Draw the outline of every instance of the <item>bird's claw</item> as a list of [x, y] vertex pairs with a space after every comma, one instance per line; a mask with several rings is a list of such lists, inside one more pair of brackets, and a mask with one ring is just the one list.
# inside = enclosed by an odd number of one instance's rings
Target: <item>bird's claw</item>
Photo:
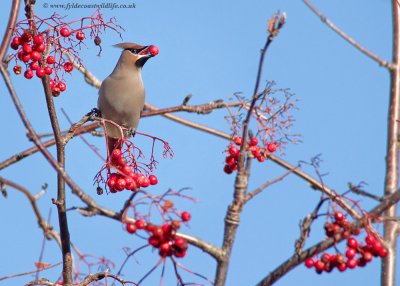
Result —
[[128, 136], [130, 136], [134, 137], [136, 133], [136, 129], [134, 128], [129, 128], [128, 131]]
[[87, 112], [87, 116], [90, 117], [101, 117], [101, 113], [99, 109], [97, 108], [93, 108], [88, 114]]

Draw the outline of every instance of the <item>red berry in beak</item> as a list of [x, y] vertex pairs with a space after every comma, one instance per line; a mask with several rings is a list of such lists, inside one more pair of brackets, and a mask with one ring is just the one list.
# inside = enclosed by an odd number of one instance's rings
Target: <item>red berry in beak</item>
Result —
[[157, 46], [153, 45], [149, 46], [148, 50], [151, 55], [152, 56], [156, 56], [159, 52], [159, 50]]

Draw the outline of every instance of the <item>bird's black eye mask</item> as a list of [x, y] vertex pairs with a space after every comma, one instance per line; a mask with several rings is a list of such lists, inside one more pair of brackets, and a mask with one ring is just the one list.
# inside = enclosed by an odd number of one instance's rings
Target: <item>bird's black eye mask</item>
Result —
[[124, 50], [127, 50], [134, 54], [138, 54], [146, 48], [147, 47], [144, 47], [140, 49], [134, 48], [128, 48]]

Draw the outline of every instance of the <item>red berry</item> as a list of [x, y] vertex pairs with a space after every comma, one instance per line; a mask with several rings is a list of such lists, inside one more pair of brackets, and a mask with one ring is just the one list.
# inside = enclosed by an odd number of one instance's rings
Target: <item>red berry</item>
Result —
[[31, 79], [34, 75], [33, 71], [31, 69], [27, 69], [24, 73], [24, 77], [28, 79]]
[[185, 250], [183, 251], [176, 251], [174, 252], [174, 256], [178, 258], [182, 258], [185, 257], [187, 251]]
[[26, 63], [30, 61], [31, 60], [31, 56], [30, 53], [22, 53], [22, 61]]
[[46, 60], [47, 64], [54, 64], [56, 62], [55, 57], [52, 56], [48, 56]]
[[150, 233], [152, 233], [152, 232], [156, 227], [156, 226], [150, 223], [146, 225], [145, 230]]
[[41, 60], [41, 55], [40, 53], [36, 51], [32, 51], [30, 54], [32, 62], [33, 61], [37, 61]]
[[363, 254], [363, 259], [367, 262], [368, 262], [372, 261], [373, 257], [372, 253], [368, 251], [365, 251]]
[[265, 157], [261, 155], [257, 157], [257, 160], [262, 163], [263, 162], [265, 161]]
[[146, 223], [143, 219], [139, 219], [135, 221], [135, 225], [137, 229], [144, 229], [146, 227]]
[[149, 186], [150, 185], [150, 181], [149, 178], [148, 178], [144, 176], [143, 176], [141, 181], [140, 183], [141, 187], [144, 187], [145, 188]]
[[268, 151], [271, 153], [275, 152], [277, 148], [277, 145], [274, 143], [269, 143], [267, 146]]
[[15, 36], [12, 40], [12, 44], [16, 45], [17, 47], [22, 44], [22, 40], [20, 36]]
[[176, 237], [174, 242], [174, 246], [180, 250], [186, 250], [188, 248], [188, 244], [186, 240], [185, 239], [180, 237]]
[[69, 37], [71, 33], [68, 28], [64, 27], [60, 30], [60, 32], [61, 36], [65, 37]]
[[24, 42], [30, 42], [30, 41], [32, 38], [32, 36], [29, 31], [25, 30], [23, 34], [21, 36], [21, 41]]
[[126, 184], [125, 188], [128, 190], [132, 190], [132, 191], [136, 189], [136, 184], [134, 180], [132, 179], [134, 178], [128, 177], [125, 178]]
[[169, 251], [170, 253], [171, 248], [171, 244], [169, 242], [165, 242], [161, 244], [160, 247], [160, 252], [163, 253], [168, 254]]
[[108, 184], [109, 188], [114, 188], [114, 187], [116, 183], [116, 179], [111, 177], [107, 180], [107, 186]]
[[365, 242], [369, 245], [373, 245], [376, 240], [374, 236], [372, 234], [368, 234], [365, 239]]
[[378, 251], [378, 256], [382, 258], [386, 257], [388, 253], [388, 250], [386, 248], [382, 247], [383, 248]]
[[44, 43], [44, 36], [41, 34], [37, 34], [37, 35], [33, 37], [33, 41], [34, 43], [39, 45], [43, 43]]
[[40, 78], [44, 77], [45, 76], [45, 72], [43, 68], [38, 68], [36, 71], [36, 76]]
[[234, 136], [233, 140], [235, 144], [239, 146], [242, 145], [243, 141], [241, 137], [239, 136], [235, 137]]
[[[49, 75], [52, 74], [52, 70], [53, 72], [52, 68], [51, 68], [47, 66], [44, 68], [45, 74]], [[60, 89], [61, 91], [61, 88]]]
[[169, 236], [171, 232], [172, 228], [170, 224], [166, 223], [164, 223], [161, 227], [165, 236]]
[[252, 137], [251, 139], [250, 137], [249, 145], [252, 146], [257, 146], [258, 144], [258, 139], [254, 137]]
[[22, 70], [21, 66], [19, 65], [15, 65], [13, 68], [13, 72], [17, 75], [21, 74]]
[[34, 44], [33, 46], [33, 50], [38, 52], [41, 53], [45, 50], [45, 45], [43, 44]]
[[40, 68], [39, 63], [37, 62], [31, 62], [29, 66], [31, 70], [32, 69], [33, 70], [38, 70], [36, 69]]
[[315, 263], [315, 261], [310, 257], [311, 258], [307, 258], [305, 261], [305, 265], [307, 268], [311, 268], [314, 267]]
[[178, 230], [180, 228], [181, 224], [179, 220], [174, 220], [171, 222], [171, 226], [174, 230]]
[[20, 60], [22, 60], [22, 58], [24, 54], [22, 50], [21, 50], [17, 52], [17, 58]]
[[343, 212], [337, 211], [336, 213], [335, 211], [334, 217], [337, 223], [338, 222], [343, 222], [345, 220], [345, 216]]
[[322, 261], [326, 263], [330, 261], [331, 260], [331, 256], [327, 253], [324, 253], [321, 258]]
[[123, 178], [119, 178], [116, 180], [115, 187], [118, 191], [122, 191], [125, 188], [126, 184], [126, 180]]
[[151, 175], [148, 177], [151, 185], [156, 185], [158, 183], [158, 179], [155, 175]]
[[315, 268], [317, 272], [322, 272], [325, 268], [325, 263], [323, 261], [319, 260], [318, 260], [316, 261], [315, 262]]
[[152, 232], [153, 236], [160, 238], [162, 238], [164, 234], [164, 233], [161, 227], [157, 226], [153, 228], [151, 232]]
[[82, 32], [80, 31], [76, 33], [76, 39], [80, 41], [84, 40], [85, 36], [86, 35]]
[[331, 257], [331, 261], [337, 263], [337, 264], [341, 264], [345, 262], [345, 259], [343, 255], [341, 254], [337, 254]]
[[62, 92], [66, 90], [66, 84], [64, 82], [61, 82], [57, 83], [57, 86], [60, 90]]
[[261, 156], [260, 149], [258, 146], [253, 146], [251, 147], [250, 148], [251, 152], [252, 151], [253, 156], [257, 158], [257, 157]]
[[357, 253], [356, 249], [352, 248], [349, 248], [347, 249], [345, 254], [347, 258], [351, 259], [354, 258]]
[[357, 260], [353, 259], [349, 259], [346, 264], [348, 268], [353, 269], [356, 267], [357, 267]]
[[225, 162], [226, 164], [230, 166], [236, 164], [237, 160], [231, 155], [230, 155], [226, 157]]
[[231, 174], [232, 172], [232, 168], [231, 170], [230, 166], [226, 165], [224, 167], [224, 172], [227, 174]]
[[65, 62], [63, 66], [65, 71], [67, 72], [71, 72], [73, 69], [73, 64], [70, 62]]
[[347, 244], [348, 247], [356, 249], [358, 245], [358, 243], [357, 239], [353, 238], [355, 237], [350, 237], [349, 239], [348, 237]]
[[149, 53], [153, 56], [156, 56], [159, 52], [159, 50], [157, 46], [153, 45], [151, 45], [148, 49]]
[[347, 267], [346, 263], [340, 263], [337, 267], [340, 272], [344, 272], [347, 268]]
[[357, 261], [357, 266], [362, 267], [364, 267], [367, 263], [367, 261], [365, 259], [361, 258], [360, 257]]
[[354, 235], [358, 235], [362, 232], [361, 231], [359, 227], [354, 227], [351, 229], [351, 233]]
[[51, 90], [53, 90], [55, 84], [53, 80], [53, 79], [50, 78], [49, 81], [49, 85]]
[[32, 46], [30, 44], [26, 43], [24, 43], [22, 47], [22, 50], [26, 53], [31, 53], [32, 51]]
[[19, 49], [19, 45], [14, 43], [10, 43], [12, 44], [10, 45], [13, 50], [18, 50]]
[[[54, 97], [58, 97], [59, 96], [61, 92], [59, 88], [58, 87], [54, 87], [52, 90], [52, 94]], [[111, 189], [109, 190], [113, 193], [117, 191], [116, 190], [112, 191]]]
[[122, 157], [122, 153], [121, 149], [116, 148], [116, 149], [113, 150], [111, 154], [111, 158], [117, 160]]
[[239, 154], [239, 149], [235, 146], [231, 145], [228, 149], [229, 154], [233, 156], [234, 158], [238, 158]]
[[183, 222], [187, 222], [190, 221], [191, 217], [191, 214], [189, 212], [185, 211], [181, 213], [181, 218]]
[[137, 228], [136, 228], [135, 224], [129, 223], [127, 224], [126, 225], [126, 230], [130, 233], [132, 234], [136, 232]]

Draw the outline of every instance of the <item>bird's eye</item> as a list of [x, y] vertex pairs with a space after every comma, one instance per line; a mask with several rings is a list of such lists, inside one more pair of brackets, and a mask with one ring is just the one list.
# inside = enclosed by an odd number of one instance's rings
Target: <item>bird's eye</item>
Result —
[[128, 50], [132, 53], [134, 54], [138, 54], [139, 52], [139, 50], [137, 49], [132, 48], [130, 49], [126, 49]]

